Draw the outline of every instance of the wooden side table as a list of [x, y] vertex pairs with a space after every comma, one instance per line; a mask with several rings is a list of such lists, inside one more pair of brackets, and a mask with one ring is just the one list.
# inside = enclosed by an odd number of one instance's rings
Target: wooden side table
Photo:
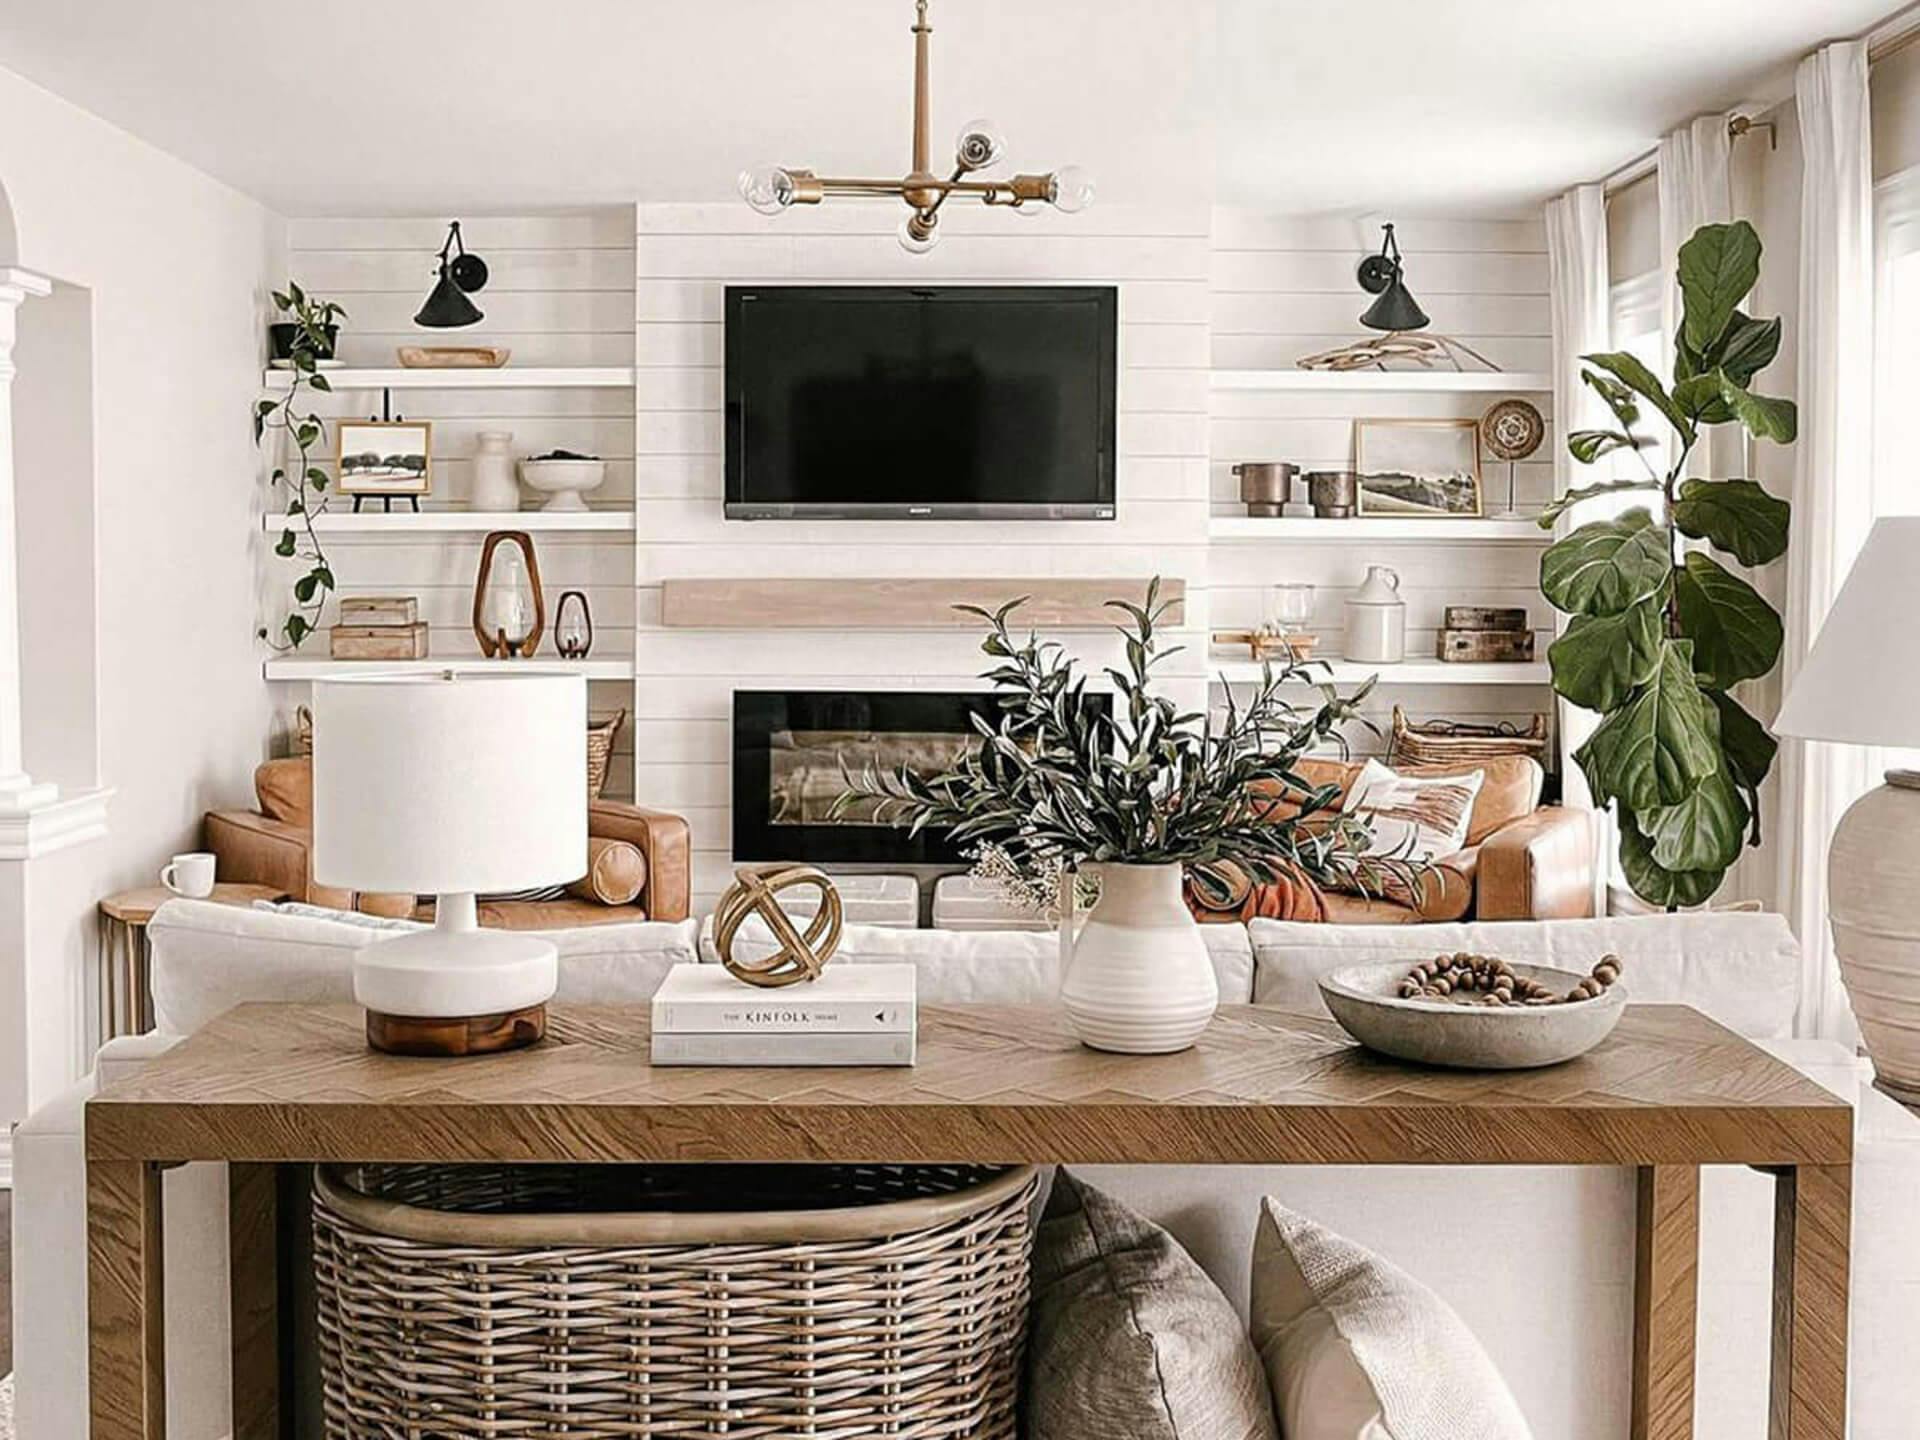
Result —
[[[145, 929], [154, 912], [169, 899], [179, 898], [163, 886], [150, 886], [120, 892], [102, 899], [98, 905], [101, 1043], [125, 1034], [142, 1034], [153, 1027], [152, 1001], [149, 989], [150, 958]], [[257, 900], [279, 901], [286, 898], [285, 892], [271, 886], [217, 882], [207, 900], [246, 908]]]

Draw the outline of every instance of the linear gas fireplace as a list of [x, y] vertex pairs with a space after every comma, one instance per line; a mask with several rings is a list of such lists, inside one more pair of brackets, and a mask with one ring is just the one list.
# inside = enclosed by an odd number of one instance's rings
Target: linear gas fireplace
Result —
[[[817, 864], [951, 865], [965, 863], [959, 849], [943, 835], [917, 835], [878, 822], [871, 802], [855, 805], [837, 819], [828, 814], [844, 787], [843, 769], [857, 773], [876, 763], [885, 769], [903, 764], [928, 775], [946, 770], [980, 741], [969, 718], [977, 713], [997, 725], [1000, 712], [990, 692], [884, 691], [735, 691], [733, 699], [733, 858], [739, 862], [802, 860]], [[1109, 697], [1090, 695], [1088, 703], [1106, 707]]]

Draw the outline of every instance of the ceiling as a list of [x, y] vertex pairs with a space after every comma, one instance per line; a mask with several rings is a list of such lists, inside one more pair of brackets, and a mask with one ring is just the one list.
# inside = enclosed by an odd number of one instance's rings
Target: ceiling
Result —
[[[741, 165], [768, 160], [856, 174], [905, 170], [911, 86], [911, 0], [460, 0], [459, 5], [342, 0], [302, 7], [251, 0], [9, 0], [0, 7], [0, 64], [290, 214], [425, 213], [727, 197]], [[1605, 173], [1692, 113], [1786, 93], [1793, 59], [1820, 40], [1865, 29], [1897, 0], [1618, 0], [1586, 5], [1530, 0], [933, 0], [936, 153], [961, 121], [985, 113], [1004, 123], [1018, 168], [1087, 164], [1110, 199], [1210, 198], [1272, 210], [1484, 214], [1524, 210], [1565, 185]]]

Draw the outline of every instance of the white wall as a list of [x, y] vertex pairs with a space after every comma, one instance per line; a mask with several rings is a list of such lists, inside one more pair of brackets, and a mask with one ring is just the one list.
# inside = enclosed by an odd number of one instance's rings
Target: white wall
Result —
[[[266, 737], [267, 704], [253, 641], [254, 545], [259, 501], [248, 414], [260, 364], [262, 311], [279, 241], [279, 223], [265, 208], [4, 70], [0, 70], [0, 176], [17, 230], [17, 263], [90, 291], [93, 334], [101, 781], [117, 788], [109, 840], [90, 848], [83, 878], [46, 896], [69, 938], [88, 934], [93, 898], [149, 879], [167, 855], [196, 843], [204, 809], [245, 798]], [[31, 1066], [35, 1093], [82, 1069], [92, 1028], [76, 1003], [88, 964], [82, 945], [65, 944], [0, 956], [0, 995], [51, 994], [68, 998], [56, 1016], [34, 1015]], [[22, 1113], [29, 1076], [11, 1062], [0, 1077], [0, 1125]], [[26, 1053], [25, 1038], [0, 1029], [0, 1054], [9, 1062]], [[21, 1015], [0, 1010], [0, 1026], [20, 1024]]]

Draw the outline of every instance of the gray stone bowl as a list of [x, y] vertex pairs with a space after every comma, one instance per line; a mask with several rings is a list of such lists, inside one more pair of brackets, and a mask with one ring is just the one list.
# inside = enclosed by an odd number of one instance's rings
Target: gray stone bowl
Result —
[[[1396, 991], [1414, 962], [1410, 960], [1341, 968], [1321, 978], [1319, 985], [1325, 1004], [1342, 1027], [1363, 1046], [1396, 1058], [1443, 1067], [1493, 1070], [1532, 1068], [1565, 1062], [1593, 1048], [1613, 1030], [1627, 1003], [1624, 985], [1617, 982], [1596, 998], [1576, 1003], [1546, 1006], [1457, 1004], [1445, 999], [1401, 999]], [[1514, 963], [1512, 970], [1564, 994], [1583, 978], [1579, 973]]]

